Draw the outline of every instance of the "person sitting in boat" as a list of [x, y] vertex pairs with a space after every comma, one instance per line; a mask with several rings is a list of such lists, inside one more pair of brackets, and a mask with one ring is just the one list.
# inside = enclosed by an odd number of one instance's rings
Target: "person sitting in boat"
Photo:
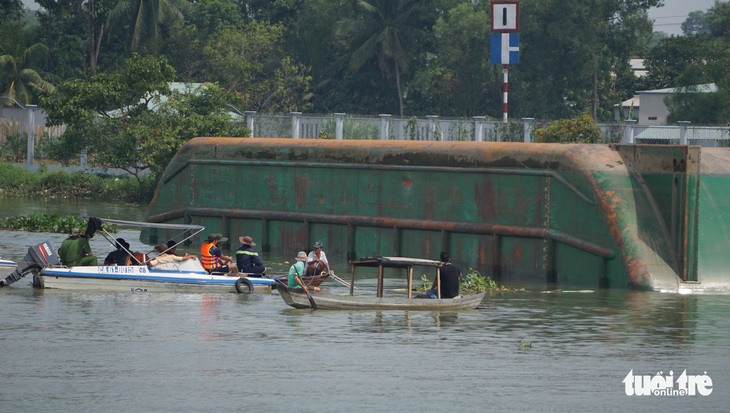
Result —
[[166, 245], [168, 249], [167, 252], [168, 254], [177, 255], [176, 248], [177, 244], [174, 240], [168, 240], [165, 245]]
[[322, 242], [318, 241], [313, 245], [313, 250], [309, 254], [307, 258], [306, 267], [306, 275], [313, 276], [325, 273], [330, 273], [331, 270], [325, 253], [322, 248], [323, 248]]
[[62, 244], [58, 251], [62, 264], [68, 267], [75, 266], [97, 266], [98, 262], [97, 257], [93, 256], [89, 243], [89, 239], [85, 234], [81, 234], [78, 228], [73, 228], [70, 235]]
[[[440, 276], [441, 298], [453, 298], [459, 296], [459, 282], [462, 274], [459, 268], [451, 263], [450, 254], [443, 250], [440, 255], [440, 260], [441, 264], [440, 271]], [[431, 289], [426, 292], [426, 294], [430, 299], [438, 298], [438, 281], [435, 279]]]
[[210, 234], [206, 242], [201, 245], [201, 261], [205, 269], [210, 273], [226, 273], [230, 276], [237, 276], [238, 272], [238, 268], [233, 262], [232, 257], [223, 255], [218, 245], [228, 240], [228, 238], [219, 233], [215, 234]]
[[179, 262], [188, 260], [192, 259], [196, 259], [196, 257], [187, 253], [183, 256], [176, 255], [171, 253], [167, 244], [162, 244], [154, 248], [159, 254], [158, 256], [148, 262], [149, 265], [153, 267], [159, 265], [172, 262]]
[[254, 248], [256, 244], [251, 236], [241, 236], [239, 239], [241, 245], [236, 252], [236, 261], [240, 272], [251, 274], [248, 276], [259, 277], [266, 272], [266, 268], [261, 259], [258, 253]]
[[131, 257], [129, 252], [130, 244], [126, 242], [123, 238], [117, 238], [115, 243], [116, 247], [116, 250], [109, 253], [104, 261], [104, 266], [126, 266], [131, 265], [132, 261]]
[[[295, 259], [295, 263], [290, 267], [288, 274], [287, 286], [290, 288], [300, 288], [306, 291], [309, 290], [307, 286], [304, 282], [302, 278], [305, 268], [305, 263], [307, 259], [307, 255], [304, 251], [300, 251], [297, 255]], [[312, 291], [318, 292], [320, 291], [319, 287], [314, 286], [316, 287], [312, 287]]]

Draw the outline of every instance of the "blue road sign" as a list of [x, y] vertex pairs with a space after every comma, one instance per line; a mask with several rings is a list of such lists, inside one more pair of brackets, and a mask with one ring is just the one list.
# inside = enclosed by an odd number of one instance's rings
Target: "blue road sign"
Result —
[[519, 63], [519, 33], [492, 33], [490, 36], [490, 62], [493, 64], [498, 64], [507, 65]]

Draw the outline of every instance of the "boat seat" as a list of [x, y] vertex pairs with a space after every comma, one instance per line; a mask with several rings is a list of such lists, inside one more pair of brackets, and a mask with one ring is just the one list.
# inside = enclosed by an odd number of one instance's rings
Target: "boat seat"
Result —
[[228, 275], [228, 272], [215, 271], [207, 270], [206, 271], [207, 273], [211, 275], [223, 276]]

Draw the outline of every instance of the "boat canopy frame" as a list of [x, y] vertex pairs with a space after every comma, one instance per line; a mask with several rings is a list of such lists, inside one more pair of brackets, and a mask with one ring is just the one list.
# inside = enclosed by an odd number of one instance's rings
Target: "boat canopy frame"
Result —
[[358, 267], [377, 267], [377, 297], [382, 299], [384, 288], [384, 268], [398, 268], [407, 270], [407, 282], [408, 298], [412, 299], [413, 271], [413, 267], [429, 267], [436, 268], [436, 275], [437, 297], [441, 300], [441, 293], [440, 270], [442, 262], [428, 259], [401, 257], [372, 256], [355, 259], [350, 261], [352, 268], [350, 287], [350, 295], [354, 295], [356, 271]]
[[[132, 221], [113, 219], [104, 219], [92, 217], [87, 217], [91, 227], [93, 221], [98, 220], [99, 224], [107, 223], [105, 224], [115, 225], [123, 227], [142, 228], [151, 228], [177, 230], [179, 234], [172, 238], [175, 242], [175, 246], [192, 238], [206, 229], [203, 225], [189, 224], [154, 223], [146, 222]], [[116, 238], [109, 232], [100, 225], [97, 230], [112, 246], [117, 247]], [[121, 245], [121, 247], [129, 256], [134, 258], [134, 253]], [[178, 241], [175, 239], [189, 230], [190, 234]], [[157, 252], [162, 255], [174, 247], [169, 246], [165, 250]], [[86, 230], [88, 234], [89, 229]]]

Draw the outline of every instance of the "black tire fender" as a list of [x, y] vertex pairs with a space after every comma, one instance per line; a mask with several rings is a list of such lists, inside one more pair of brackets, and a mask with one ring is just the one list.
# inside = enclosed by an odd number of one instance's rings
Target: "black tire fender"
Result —
[[253, 286], [251, 282], [251, 281], [244, 277], [239, 277], [237, 281], [236, 282], [235, 286], [237, 293], [242, 294], [251, 294], [253, 291]]

